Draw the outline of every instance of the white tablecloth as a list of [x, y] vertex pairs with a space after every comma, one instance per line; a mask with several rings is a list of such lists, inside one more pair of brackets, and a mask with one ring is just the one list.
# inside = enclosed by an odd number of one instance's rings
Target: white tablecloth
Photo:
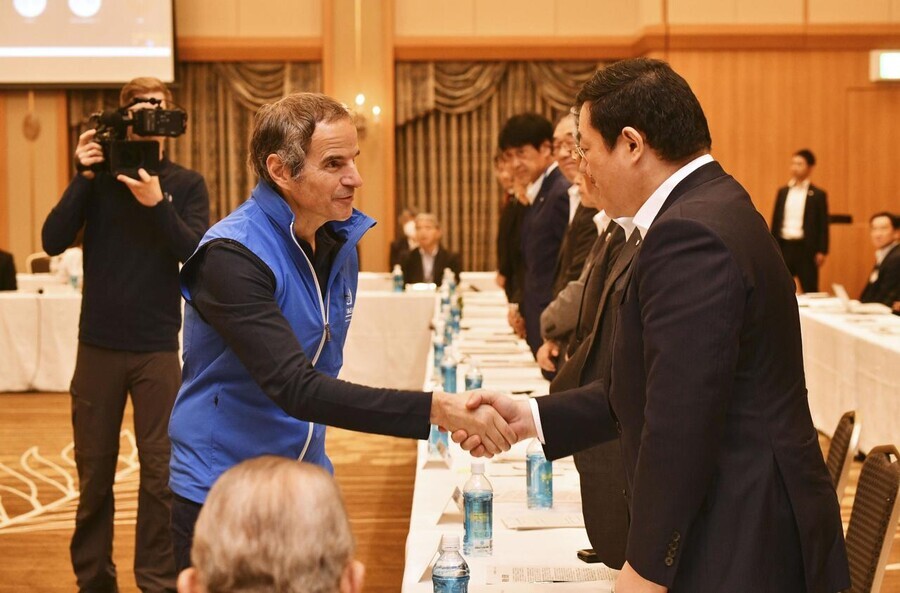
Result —
[[81, 300], [81, 295], [70, 290], [66, 292], [44, 294], [30, 293], [0, 293], [0, 391], [67, 391], [74, 371]]
[[430, 346], [429, 325], [434, 312], [434, 293], [371, 291], [359, 291], [344, 351], [344, 364], [339, 377], [345, 380], [372, 386], [408, 389], [421, 389], [424, 379], [425, 363]]
[[48, 293], [67, 293], [74, 294], [75, 292], [68, 283], [58, 277], [58, 276], [47, 273], [30, 274], [26, 273], [19, 273], [16, 275], [17, 283], [17, 288], [19, 292], [37, 293], [39, 292]]
[[[489, 565], [519, 566], [586, 567], [575, 555], [578, 550], [591, 547], [584, 528], [551, 529], [516, 531], [506, 528], [502, 519], [526, 513], [525, 476], [491, 475], [514, 466], [523, 467], [527, 442], [521, 442], [506, 453], [487, 463], [486, 473], [494, 488], [493, 553], [490, 557], [465, 557], [471, 569], [469, 592], [580, 591], [602, 592], [611, 590], [610, 582], [520, 585], [486, 585], [485, 580]], [[433, 590], [430, 578], [423, 576], [433, 559], [443, 533], [463, 535], [462, 515], [450, 501], [454, 488], [462, 488], [468, 477], [472, 458], [454, 443], [450, 444], [452, 467], [441, 467], [433, 462], [427, 465], [427, 443], [420, 442], [402, 589], [403, 593], [425, 593]], [[465, 294], [459, 351], [467, 361], [475, 361], [483, 371], [485, 388], [546, 394], [548, 383], [542, 377], [526, 345], [512, 335], [506, 321], [506, 301], [502, 291]], [[581, 513], [578, 475], [570, 457], [554, 463], [554, 509], [543, 513]], [[461, 391], [467, 366], [464, 362], [459, 368], [457, 383]], [[432, 364], [427, 362], [429, 379]]]
[[815, 309], [803, 307], [800, 311], [803, 340], [804, 362], [810, 407], [814, 423], [818, 429], [827, 434], [832, 434], [842, 413], [856, 409], [861, 424], [860, 447], [863, 452], [882, 444], [894, 444], [900, 446], [900, 316], [850, 314], [837, 311], [837, 302], [818, 302]]

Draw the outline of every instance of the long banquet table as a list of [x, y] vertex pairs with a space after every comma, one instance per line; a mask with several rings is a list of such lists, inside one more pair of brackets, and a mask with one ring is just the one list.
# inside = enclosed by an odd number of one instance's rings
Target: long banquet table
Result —
[[[0, 392], [32, 391], [51, 392], [68, 392], [75, 365], [81, 300], [81, 294], [66, 285], [45, 284], [46, 279], [33, 279], [26, 291], [0, 292]], [[345, 348], [343, 378], [376, 386], [420, 389], [425, 377], [425, 362], [430, 344], [428, 329], [434, 308], [434, 293], [409, 292], [402, 294], [374, 291], [359, 291]], [[54, 286], [41, 293], [35, 291], [38, 287]]]
[[860, 448], [864, 453], [877, 445], [888, 444], [900, 445], [900, 317], [892, 315], [847, 314], [837, 299], [801, 299], [800, 317], [802, 330], [804, 362], [810, 407], [814, 423], [821, 432], [831, 435], [844, 411], [856, 410], [861, 425]]
[[[612, 591], [612, 581], [486, 585], [486, 580], [492, 566], [583, 568], [599, 565], [586, 565], [577, 559], [576, 552], [590, 545], [582, 523], [575, 527], [523, 530], [509, 529], [503, 521], [518, 517], [581, 518], [579, 482], [571, 457], [554, 463], [554, 509], [545, 511], [528, 511], [525, 500], [525, 450], [529, 442], [523, 442], [486, 463], [486, 474], [494, 489], [493, 522], [493, 554], [488, 557], [465, 557], [471, 569], [470, 592], [489, 591], [494, 593], [536, 591]], [[472, 458], [451, 441], [449, 450], [450, 466], [429, 457], [427, 443], [421, 440], [418, 447], [417, 466], [402, 588], [403, 593], [425, 593], [433, 590], [429, 574], [442, 533], [463, 535], [462, 514], [450, 499], [456, 487], [462, 489], [469, 475]], [[506, 303], [502, 292], [495, 290], [465, 294], [460, 349], [464, 362], [459, 366], [457, 384], [461, 392], [468, 364], [474, 361], [483, 372], [485, 389], [541, 395], [547, 393], [548, 383], [541, 375], [526, 345], [512, 335], [506, 323]], [[429, 361], [426, 389], [430, 389], [433, 361]]]

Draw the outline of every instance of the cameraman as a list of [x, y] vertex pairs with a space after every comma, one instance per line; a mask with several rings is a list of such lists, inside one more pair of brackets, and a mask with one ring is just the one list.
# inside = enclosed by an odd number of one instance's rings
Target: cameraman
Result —
[[[191, 255], [208, 226], [209, 210], [208, 192], [203, 177], [164, 158], [162, 138], [143, 138], [161, 141], [158, 177], [139, 170], [140, 180], [89, 168], [105, 161], [101, 145], [94, 141], [95, 129], [81, 135], [74, 155], [79, 171], [45, 221], [42, 232], [43, 249], [51, 256], [63, 252], [84, 227], [84, 284], [76, 368], [71, 385], [72, 417], [80, 496], [70, 551], [80, 592], [117, 592], [116, 567], [112, 560], [113, 514], [113, 491], [123, 414], [129, 392], [132, 399], [140, 471], [134, 569], [136, 581], [143, 593], [174, 591], [176, 577], [169, 529], [171, 496], [168, 486], [170, 446], [167, 434], [169, 417], [181, 380], [178, 337], [181, 321], [180, 296], [178, 280], [179, 264]], [[170, 91], [156, 78], [136, 78], [123, 87], [119, 105], [127, 106], [136, 98], [160, 100], [162, 109], [171, 101]], [[156, 107], [146, 102], [130, 106], [131, 111]]]

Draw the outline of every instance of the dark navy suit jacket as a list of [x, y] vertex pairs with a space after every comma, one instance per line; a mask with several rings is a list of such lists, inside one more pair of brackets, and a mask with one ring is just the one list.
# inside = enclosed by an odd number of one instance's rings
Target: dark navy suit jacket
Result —
[[776, 244], [746, 191], [715, 162], [700, 167], [675, 187], [640, 245], [623, 288], [609, 297], [619, 302], [612, 345], [611, 381], [607, 390], [601, 381], [537, 400], [549, 459], [558, 458], [598, 443], [611, 419], [620, 432], [631, 518], [626, 558], [639, 574], [678, 593], [733, 591], [833, 593], [850, 587], [838, 500], [827, 473], [809, 410], [803, 368], [800, 326], [794, 287]]
[[534, 201], [525, 213], [521, 227], [521, 245], [524, 264], [524, 283], [520, 308], [526, 323], [527, 341], [534, 354], [542, 344], [540, 329], [540, 315], [553, 298], [553, 284], [560, 247], [568, 227], [569, 201], [568, 190], [570, 184], [557, 166], [545, 178]]

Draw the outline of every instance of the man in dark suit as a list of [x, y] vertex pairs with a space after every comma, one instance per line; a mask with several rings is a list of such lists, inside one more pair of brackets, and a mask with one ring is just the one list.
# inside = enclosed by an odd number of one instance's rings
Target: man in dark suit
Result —
[[[516, 183], [513, 176], [511, 163], [498, 150], [494, 158], [494, 174], [503, 191], [496, 246], [497, 252], [497, 273], [496, 282], [505, 292], [508, 302], [518, 304], [521, 300], [522, 287], [524, 276], [524, 267], [521, 254], [521, 223], [528, 205], [524, 195], [524, 186]], [[524, 337], [524, 328], [521, 333]]]
[[0, 249], [0, 291], [13, 291], [17, 290], [16, 270], [13, 255]]
[[[599, 312], [618, 317], [610, 343], [612, 361], [608, 392], [602, 381], [528, 402], [483, 392], [470, 397], [470, 405], [493, 402], [520, 438], [537, 435], [553, 460], [607, 439], [619, 431], [626, 474], [630, 521], [626, 559], [616, 586], [617, 593], [652, 592], [716, 593], [727, 591], [832, 593], [850, 587], [838, 502], [827, 473], [809, 411], [803, 373], [800, 324], [793, 283], [763, 220], [745, 190], [709, 156], [711, 141], [705, 116], [689, 85], [664, 62], [643, 58], [618, 62], [597, 73], [579, 92], [581, 151], [611, 214], [637, 250], [627, 274], [608, 297], [618, 308]], [[478, 440], [458, 431], [453, 438], [478, 455]]]
[[499, 148], [512, 165], [514, 177], [526, 186], [525, 194], [531, 205], [523, 216], [521, 227], [521, 246], [525, 272], [521, 302], [519, 309], [525, 323], [526, 339], [534, 355], [542, 343], [540, 332], [540, 314], [552, 299], [552, 289], [559, 249], [568, 226], [569, 214], [569, 183], [558, 168], [552, 153], [553, 125], [539, 114], [527, 113], [511, 117], [504, 125], [499, 138]]
[[403, 260], [401, 265], [405, 282], [410, 284], [423, 282], [435, 284], [441, 286], [445, 269], [451, 269], [458, 283], [460, 279], [461, 262], [458, 254], [453, 253], [443, 248], [440, 243], [442, 233], [439, 221], [432, 213], [419, 213], [415, 219], [417, 248], [413, 249]]
[[867, 283], [860, 297], [860, 302], [877, 302], [893, 307], [900, 301], [900, 241], [900, 221], [898, 217], [888, 212], [878, 212], [870, 218], [870, 229], [871, 239], [876, 251], [875, 255], [876, 263], [870, 275]]
[[825, 191], [811, 184], [809, 178], [816, 163], [815, 155], [807, 149], [802, 149], [793, 154], [790, 168], [792, 177], [787, 186], [780, 188], [777, 195], [772, 221], [772, 233], [775, 237], [791, 274], [798, 279], [803, 292], [818, 292], [818, 270], [824, 263], [828, 252], [829, 240], [827, 195]]

